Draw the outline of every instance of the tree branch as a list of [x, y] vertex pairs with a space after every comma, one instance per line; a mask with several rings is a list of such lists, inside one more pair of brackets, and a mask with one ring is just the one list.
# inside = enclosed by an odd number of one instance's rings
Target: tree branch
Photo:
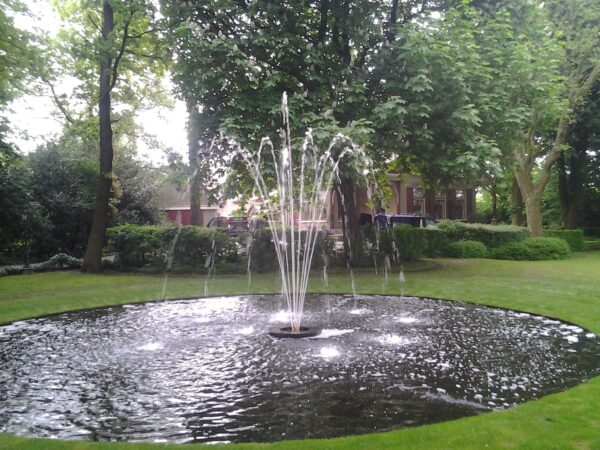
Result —
[[67, 121], [71, 124], [75, 124], [76, 122], [63, 103], [58, 96], [52, 83], [44, 75], [40, 75], [41, 80], [47, 85], [49, 86], [52, 94], [53, 99], [56, 105], [59, 109]]
[[125, 22], [123, 36], [117, 57], [115, 58], [112, 69], [112, 76], [111, 82], [109, 88], [109, 93], [113, 89], [116, 84], [118, 76], [118, 67], [126, 48], [128, 37], [129, 39], [128, 30], [134, 15], [136, 9], [131, 9], [129, 17], [127, 21]]

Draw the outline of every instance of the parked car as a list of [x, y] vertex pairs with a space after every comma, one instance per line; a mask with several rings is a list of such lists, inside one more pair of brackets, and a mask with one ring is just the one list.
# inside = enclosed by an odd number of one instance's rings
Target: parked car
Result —
[[211, 227], [216, 228], [223, 229], [227, 230], [230, 236], [237, 236], [244, 233], [247, 233], [249, 229], [248, 221], [246, 217], [228, 217], [220, 216], [212, 218], [208, 223], [206, 227]]
[[375, 216], [374, 222], [377, 223], [380, 229], [392, 228], [397, 224], [407, 224], [417, 228], [425, 228], [435, 226], [436, 222], [433, 218], [425, 216], [404, 214], [395, 215], [389, 214], [380, 214]]

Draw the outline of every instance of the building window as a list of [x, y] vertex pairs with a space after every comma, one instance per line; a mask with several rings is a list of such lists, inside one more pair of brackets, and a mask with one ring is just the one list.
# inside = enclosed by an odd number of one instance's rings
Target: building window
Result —
[[425, 215], [425, 193], [423, 188], [413, 188], [412, 213], [416, 215]]
[[446, 217], [446, 197], [444, 193], [440, 192], [441, 193], [436, 193], [434, 218], [437, 220], [445, 219]]
[[452, 210], [452, 219], [466, 219], [465, 196], [465, 191], [462, 189], [457, 189], [453, 191], [453, 197], [450, 203]]

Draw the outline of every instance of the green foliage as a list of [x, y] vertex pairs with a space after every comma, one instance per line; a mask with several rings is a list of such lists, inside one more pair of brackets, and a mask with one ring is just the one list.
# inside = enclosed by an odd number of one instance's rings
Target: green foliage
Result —
[[587, 251], [600, 250], [600, 239], [586, 239], [584, 242], [584, 249]]
[[424, 228], [425, 242], [424, 255], [431, 258], [444, 257], [448, 255], [448, 247], [453, 241], [445, 231], [436, 228]]
[[416, 228], [406, 224], [399, 224], [393, 227], [395, 242], [398, 252], [399, 262], [410, 262], [418, 260], [422, 257], [425, 244], [425, 235], [424, 230], [420, 228]]
[[569, 246], [572, 251], [579, 251], [584, 250], [584, 234], [582, 229], [569, 230], [548, 229], [544, 230], [544, 237], [553, 237], [562, 239], [567, 242]]
[[365, 239], [365, 243], [367, 247], [364, 251], [365, 257], [361, 265], [372, 268], [376, 260], [378, 266], [383, 266], [387, 257], [390, 264], [409, 262], [416, 261], [422, 257], [424, 253], [426, 245], [426, 236], [425, 229], [416, 228], [406, 224], [397, 224], [392, 229], [378, 230], [373, 226], [368, 226], [363, 229]]
[[584, 236], [589, 237], [595, 237], [600, 238], [600, 227], [584, 227], [583, 230]]
[[488, 248], [494, 248], [509, 242], [524, 240], [528, 235], [527, 231], [525, 228], [508, 225], [469, 224], [458, 221], [451, 221], [448, 220], [438, 223], [437, 228], [445, 234], [450, 241], [454, 241], [469, 240], [481, 242]]
[[[81, 268], [81, 260], [72, 256], [62, 253], [60, 253], [53, 256], [46, 261], [39, 263], [31, 264], [30, 267], [34, 272], [43, 272], [67, 269]], [[20, 265], [13, 265], [9, 266], [0, 267], [0, 277], [11, 275], [21, 275], [24, 271], [24, 266]]]
[[447, 252], [448, 256], [456, 258], [485, 258], [488, 252], [486, 246], [482, 243], [478, 241], [466, 240], [462, 240], [464, 241], [453, 242], [449, 244], [447, 248]]
[[512, 242], [497, 248], [490, 251], [492, 257], [496, 259], [521, 260], [543, 260], [566, 259], [571, 255], [571, 251], [567, 242], [560, 238], [542, 237], [530, 238], [520, 242]]

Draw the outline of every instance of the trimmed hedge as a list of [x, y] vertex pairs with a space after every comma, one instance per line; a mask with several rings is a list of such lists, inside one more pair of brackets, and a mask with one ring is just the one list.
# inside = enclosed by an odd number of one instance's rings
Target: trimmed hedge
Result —
[[582, 229], [567, 229], [563, 230], [557, 229], [544, 229], [544, 237], [551, 237], [560, 238], [566, 241], [569, 245], [572, 251], [581, 251], [585, 249], [584, 242], [584, 234]]
[[[277, 270], [278, 266], [276, 253], [270, 230], [262, 230], [248, 236], [232, 237], [224, 230], [192, 226], [141, 226], [129, 224], [108, 229], [109, 249], [115, 256], [114, 266], [121, 270], [141, 270], [151, 272], [160, 272], [167, 269], [169, 260], [172, 264], [170, 270], [174, 272], [189, 273], [207, 273], [214, 261], [217, 272], [244, 273], [247, 269], [250, 256], [250, 267], [253, 272], [265, 272]], [[320, 233], [315, 246], [312, 267], [323, 267], [323, 254], [331, 255], [331, 243], [324, 233]]]
[[600, 250], [600, 239], [589, 239], [584, 241], [584, 247], [586, 251], [589, 251]]
[[448, 256], [458, 258], [485, 258], [489, 252], [486, 247], [482, 242], [467, 240], [462, 241], [454, 242], [449, 244], [447, 248], [447, 252]]
[[121, 270], [146, 269], [150, 271], [161, 271], [167, 269], [168, 261], [172, 256], [173, 268], [175, 272], [179, 270], [206, 273], [208, 259], [213, 257], [226, 260], [237, 259], [237, 248], [235, 242], [230, 240], [226, 232], [213, 228], [204, 228], [192, 226], [141, 226], [130, 224], [107, 229], [109, 250], [115, 254], [115, 266]]
[[[388, 257], [391, 263], [399, 263], [416, 261], [422, 257], [427, 243], [425, 229], [417, 228], [411, 226], [407, 224], [397, 224], [392, 229], [379, 230], [378, 236], [374, 226], [370, 226], [363, 228], [365, 239], [366, 248], [363, 250], [365, 254], [361, 265], [372, 267], [375, 259], [378, 265], [383, 265], [386, 257]], [[380, 239], [377, 244], [377, 237]]]
[[449, 240], [455, 242], [464, 240], [477, 241], [482, 243], [489, 248], [495, 248], [506, 244], [510, 242], [522, 241], [528, 237], [528, 232], [526, 228], [509, 225], [500, 225], [472, 224], [455, 221], [446, 220], [438, 223], [436, 228], [444, 233]]
[[586, 237], [593, 237], [600, 238], [600, 227], [583, 227], [583, 232]]
[[491, 250], [491, 256], [496, 259], [511, 260], [543, 260], [566, 259], [571, 255], [571, 250], [567, 242], [559, 238], [541, 237], [529, 238], [520, 242], [511, 242], [495, 249]]

